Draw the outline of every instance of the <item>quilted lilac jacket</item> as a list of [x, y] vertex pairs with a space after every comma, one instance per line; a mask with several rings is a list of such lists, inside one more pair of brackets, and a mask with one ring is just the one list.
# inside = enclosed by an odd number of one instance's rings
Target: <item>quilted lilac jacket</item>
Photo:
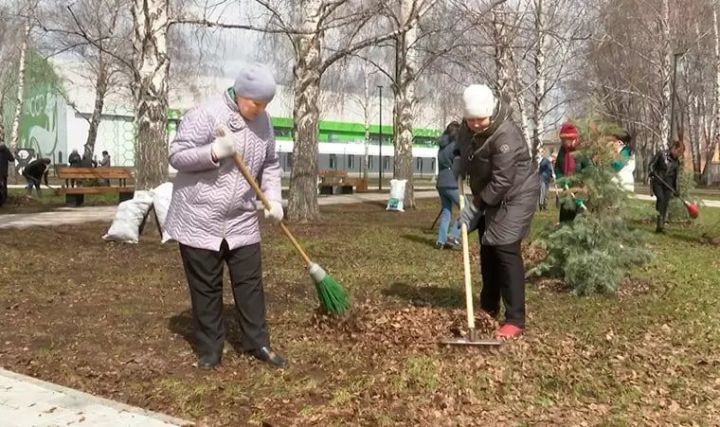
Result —
[[227, 93], [187, 112], [183, 117], [174, 140], [170, 144], [169, 163], [179, 171], [174, 182], [172, 199], [166, 219], [165, 230], [172, 239], [190, 247], [218, 251], [224, 239], [232, 249], [260, 242], [255, 193], [230, 158], [215, 163], [212, 159], [210, 145], [215, 139], [216, 131], [220, 125], [225, 124], [235, 138], [237, 150], [242, 156], [248, 168], [260, 183], [263, 191], [270, 200], [281, 202], [281, 169], [276, 151], [274, 136], [269, 116], [265, 113], [253, 121], [245, 121], [231, 97]]

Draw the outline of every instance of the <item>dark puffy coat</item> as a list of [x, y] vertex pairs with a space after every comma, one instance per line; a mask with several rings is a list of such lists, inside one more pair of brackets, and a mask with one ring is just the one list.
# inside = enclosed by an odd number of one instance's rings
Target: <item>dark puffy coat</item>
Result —
[[68, 162], [70, 166], [76, 167], [80, 167], [82, 159], [80, 155], [77, 151], [73, 151], [68, 158]]
[[7, 178], [8, 174], [9, 164], [15, 160], [13, 155], [6, 145], [0, 143], [0, 178]]
[[441, 137], [439, 141], [438, 160], [438, 175], [436, 188], [445, 188], [456, 189], [458, 188], [457, 181], [453, 172], [453, 166], [456, 146], [455, 141], [451, 140], [450, 136], [446, 134]]
[[457, 143], [457, 147], [460, 154], [456, 171], [462, 176], [468, 176], [475, 203], [485, 206], [485, 229], [481, 243], [492, 246], [510, 244], [525, 238], [529, 232], [532, 219], [539, 199], [540, 181], [521, 131], [510, 119], [510, 111], [505, 101], [501, 101], [488, 129], [477, 134], [468, 128], [466, 121], [462, 123]]
[[678, 171], [680, 167], [679, 160], [672, 157], [669, 150], [662, 150], [654, 156], [650, 163], [650, 175], [652, 180], [654, 176], [658, 177], [677, 191], [677, 185]]
[[36, 159], [31, 162], [26, 166], [22, 172], [23, 176], [28, 176], [33, 178], [39, 181], [44, 178], [44, 181], [47, 186], [48, 180], [48, 176], [49, 169], [48, 164], [44, 163], [42, 159]]
[[553, 170], [551, 162], [547, 157], [543, 157], [539, 165], [538, 171], [540, 176], [543, 182], [548, 183], [552, 182], [553, 174]]

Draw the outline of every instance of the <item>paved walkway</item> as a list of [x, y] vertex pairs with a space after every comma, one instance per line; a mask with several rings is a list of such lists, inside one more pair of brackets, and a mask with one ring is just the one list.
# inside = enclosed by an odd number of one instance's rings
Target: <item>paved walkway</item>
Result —
[[[705, 207], [720, 208], [720, 200], [713, 200], [706, 199], [702, 200], [702, 204], [703, 203]], [[635, 197], [636, 198], [640, 200], [653, 201], [656, 199], [652, 196], [639, 194], [636, 194]]]
[[122, 404], [67, 388], [8, 371], [0, 369], [0, 424], [4, 427], [69, 426], [118, 427], [157, 427], [192, 426], [194, 423]]
[[[117, 206], [98, 206], [100, 207], [60, 208], [52, 211], [28, 214], [14, 214], [0, 215], [0, 229], [7, 228], [24, 228], [36, 226], [53, 226], [65, 224], [75, 224], [93, 222], [111, 222], [114, 218]], [[318, 202], [321, 206], [359, 203], [377, 201], [385, 203], [390, 195], [386, 193], [359, 193], [351, 195], [340, 195], [320, 197]], [[437, 190], [420, 190], [415, 193], [417, 198], [428, 198], [437, 197]], [[258, 204], [258, 208], [262, 207]]]
[[[52, 211], [29, 214], [14, 214], [0, 215], [0, 229], [9, 228], [24, 228], [36, 226], [53, 226], [65, 224], [75, 224], [93, 222], [112, 222], [116, 211], [116, 206], [100, 206], [99, 207], [59, 208]], [[321, 196], [318, 201], [321, 206], [359, 203], [368, 202], [386, 202], [389, 196], [387, 193], [359, 193], [350, 195]], [[435, 189], [418, 189], [415, 194], [418, 199], [438, 197]], [[720, 200], [704, 200], [703, 202], [706, 207], [720, 208]], [[636, 194], [635, 198], [640, 200], [653, 201], [653, 197], [646, 195]], [[262, 208], [258, 202], [258, 209]]]

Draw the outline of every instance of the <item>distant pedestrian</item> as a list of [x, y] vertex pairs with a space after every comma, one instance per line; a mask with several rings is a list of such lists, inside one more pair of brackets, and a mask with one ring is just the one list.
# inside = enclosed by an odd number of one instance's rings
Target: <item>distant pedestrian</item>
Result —
[[554, 179], [553, 167], [551, 157], [543, 155], [539, 165], [540, 185], [541, 187], [539, 203], [539, 210], [547, 210], [547, 201], [549, 190], [550, 184]]
[[[106, 151], [102, 151], [102, 158], [99, 164], [100, 167], [111, 167], [111, 161], [109, 153]], [[106, 186], [110, 186], [110, 180], [105, 178], [104, 182]]]
[[109, 151], [102, 151], [102, 158], [99, 163], [100, 168], [101, 167], [111, 167], [111, 158], [108, 152]]
[[38, 158], [26, 166], [23, 170], [22, 174], [28, 183], [26, 187], [28, 197], [32, 196], [32, 190], [34, 186], [38, 196], [41, 197], [41, 181], [44, 180], [45, 185], [48, 186], [48, 178], [49, 166], [52, 161], [48, 158]]
[[[459, 246], [459, 242], [460, 226], [459, 221], [455, 221], [451, 224], [453, 206], [459, 206], [459, 196], [458, 183], [454, 176], [453, 168], [455, 156], [457, 135], [460, 127], [458, 122], [454, 121], [449, 123], [445, 131], [438, 142], [439, 147], [437, 156], [438, 160], [438, 174], [436, 187], [439, 194], [441, 205], [441, 212], [440, 221], [436, 245], [436, 249], [451, 248], [455, 248]], [[450, 227], [450, 235], [447, 234]]]
[[5, 144], [0, 144], [0, 208], [7, 199], [8, 191], [7, 186], [8, 168], [9, 170], [8, 164], [14, 162], [14, 157], [12, 153]]

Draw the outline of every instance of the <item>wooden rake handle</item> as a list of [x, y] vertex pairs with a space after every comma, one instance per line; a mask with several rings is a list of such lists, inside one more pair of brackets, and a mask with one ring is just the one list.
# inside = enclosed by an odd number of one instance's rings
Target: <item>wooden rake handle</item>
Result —
[[[233, 161], [244, 177], [256, 193], [267, 210], [271, 210], [271, 204], [248, 169], [239, 153], [235, 153], [233, 156]], [[308, 266], [313, 263], [287, 227], [285, 223], [281, 221], [279, 225], [281, 229], [288, 238]]]
[[[470, 265], [469, 247], [467, 225], [463, 223], [461, 225], [461, 238], [463, 255], [464, 278], [466, 302], [466, 310], [468, 326], [471, 334], [475, 328], [475, 324], [472, 287], [472, 279]], [[459, 206], [461, 213], [465, 206], [465, 191], [463, 178], [458, 178], [459, 197]]]

